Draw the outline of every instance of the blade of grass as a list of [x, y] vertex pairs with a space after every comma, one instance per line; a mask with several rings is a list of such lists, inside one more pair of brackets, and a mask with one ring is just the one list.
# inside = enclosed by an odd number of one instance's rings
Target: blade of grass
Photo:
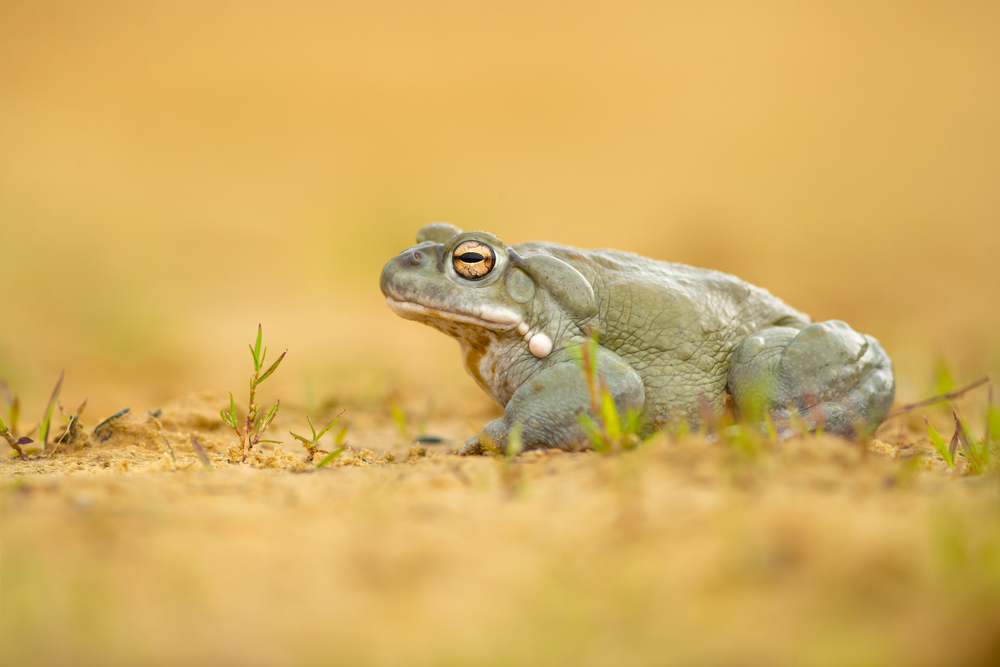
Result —
[[287, 349], [286, 351], [282, 353], [276, 361], [257, 379], [256, 384], [259, 385], [271, 375], [277, 368], [287, 353]]
[[177, 462], [175, 452], [166, 436], [161, 435], [162, 440], [166, 446], [171, 460], [176, 468]]
[[598, 423], [587, 413], [582, 411], [577, 414], [578, 421], [584, 430], [594, 449], [599, 452], [604, 453], [608, 452], [610, 448]]
[[280, 407], [280, 401], [279, 399], [273, 407], [261, 418], [257, 421], [257, 425], [254, 434], [255, 442], [259, 441], [259, 437], [263, 434], [270, 425], [278, 411]]
[[13, 433], [17, 431], [17, 424], [20, 414], [20, 401], [18, 397], [14, 397], [9, 410], [10, 427]]
[[[342, 417], [346, 411], [346, 409], [340, 413], [330, 422], [317, 434], [313, 428], [314, 441], [319, 439], [335, 425]], [[312, 426], [311, 420], [309, 425]]]
[[622, 433], [620, 421], [614, 400], [610, 393], [606, 388], [602, 388], [601, 414], [604, 424], [605, 431], [607, 432], [608, 440], [614, 443], [620, 442]]
[[508, 440], [505, 454], [507, 459], [513, 458], [523, 451], [523, 442], [521, 436], [523, 428], [521, 423], [517, 421], [508, 433]]
[[937, 452], [942, 456], [948, 466], [951, 467], [954, 465], [954, 460], [949, 447], [945, 442], [942, 436], [929, 424], [928, 420], [924, 417], [925, 424], [932, 443]]
[[260, 353], [262, 341], [262, 325], [258, 324], [258, 332], [255, 345], [250, 348], [254, 363], [255, 371], [259, 371], [261, 366], [260, 357]]
[[394, 401], [389, 403], [390, 414], [392, 419], [396, 426], [399, 433], [404, 440], [409, 440], [409, 429], [406, 415], [400, 406]]
[[998, 411], [994, 403], [993, 385], [991, 383], [988, 393], [988, 401], [986, 415], [986, 421], [984, 437], [984, 443], [990, 443], [994, 435], [1000, 435], [1000, 411]]
[[51, 420], [64, 378], [64, 371], [62, 371], [53, 391], [39, 428], [39, 436], [40, 442], [43, 448], [48, 445], [48, 437], [50, 430]]
[[978, 473], [982, 472], [983, 462], [977, 447], [973, 446], [976, 444], [969, 441], [964, 423], [960, 419], [956, 411], [952, 410], [956, 426], [956, 436], [962, 446], [970, 467], [974, 473]]
[[331, 462], [345, 450], [346, 445], [341, 445], [324, 456], [319, 462], [315, 464], [313, 469], [317, 470], [325, 466]]
[[196, 436], [192, 435], [191, 438], [191, 443], [196, 455], [201, 463], [205, 472], [211, 472], [213, 469], [210, 459]]

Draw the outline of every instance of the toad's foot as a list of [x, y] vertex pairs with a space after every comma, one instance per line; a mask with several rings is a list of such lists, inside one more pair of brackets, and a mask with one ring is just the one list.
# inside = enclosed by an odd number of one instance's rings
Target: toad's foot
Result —
[[[587, 446], [587, 439], [579, 421], [579, 413], [586, 412], [596, 419], [591, 410], [591, 397], [584, 373], [576, 362], [569, 359], [569, 354], [564, 350], [559, 355], [565, 358], [534, 374], [515, 392], [505, 408], [504, 416], [487, 423], [482, 429], [463, 444], [458, 453], [465, 455], [491, 453], [506, 454], [511, 431], [519, 425], [522, 449], [558, 448], [569, 449]], [[625, 415], [630, 410], [641, 410], [644, 400], [644, 386], [638, 374], [611, 351], [600, 348], [598, 354], [598, 373], [614, 400], [619, 415]]]
[[742, 418], [759, 421], [768, 413], [787, 432], [789, 417], [797, 416], [811, 429], [819, 428], [848, 437], [873, 433], [888, 412], [894, 397], [894, 381], [891, 361], [876, 339], [856, 332], [843, 322], [833, 320], [809, 325], [800, 330], [787, 327], [773, 327], [751, 335], [742, 341], [733, 354], [728, 377], [729, 388]]

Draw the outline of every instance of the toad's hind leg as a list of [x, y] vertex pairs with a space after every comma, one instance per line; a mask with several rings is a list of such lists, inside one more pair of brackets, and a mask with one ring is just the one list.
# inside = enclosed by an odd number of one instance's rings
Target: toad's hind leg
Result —
[[811, 324], [803, 328], [773, 327], [750, 335], [738, 345], [732, 356], [728, 377], [729, 389], [741, 417], [752, 420], [762, 419], [766, 412], [787, 430], [789, 416], [797, 415], [808, 426], [847, 436], [872, 434], [884, 418], [894, 400], [894, 379], [891, 361], [876, 339], [856, 332], [843, 322], [832, 320]]

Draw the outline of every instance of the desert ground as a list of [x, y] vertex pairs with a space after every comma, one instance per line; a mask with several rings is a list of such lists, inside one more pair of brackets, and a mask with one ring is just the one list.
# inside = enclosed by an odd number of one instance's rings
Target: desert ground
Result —
[[[378, 290], [379, 271], [430, 220], [490, 231], [509, 243], [532, 240], [617, 249], [735, 273], [819, 320], [841, 319], [879, 339], [895, 362], [897, 408], [989, 376], [1000, 380], [1000, 9], [992, 2], [764, 3], [326, 3], [0, 2], [0, 263], [3, 268], [0, 376], [19, 405], [18, 435], [34, 430], [25, 459], [0, 442], [0, 661], [12, 665], [990, 665], [1000, 663], [1000, 460], [977, 464], [960, 442], [951, 463], [933, 446], [925, 420], [950, 443], [958, 413], [974, 442], [985, 438], [991, 384], [892, 418], [868, 441], [802, 434], [787, 441], [664, 432], [626, 453], [564, 452], [459, 458], [453, 452], [475, 429], [501, 413], [462, 370], [456, 344], [438, 332], [392, 315]], [[268, 437], [244, 462], [220, 410], [245, 411], [258, 323], [272, 358], [288, 355], [257, 393], [265, 408], [282, 401]], [[318, 446], [329, 453], [343, 425], [345, 450], [319, 468], [295, 437], [344, 413]], [[48, 444], [40, 448], [37, 426], [63, 373]], [[12, 421], [5, 393], [0, 418]]]

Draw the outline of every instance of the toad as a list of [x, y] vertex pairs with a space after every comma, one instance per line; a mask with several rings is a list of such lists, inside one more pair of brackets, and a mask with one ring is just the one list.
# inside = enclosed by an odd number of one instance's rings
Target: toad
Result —
[[757, 422], [767, 417], [785, 435], [796, 416], [809, 427], [847, 436], [872, 434], [890, 409], [895, 393], [891, 360], [877, 340], [835, 320], [816, 322], [766, 291], [725, 273], [608, 249], [586, 250], [547, 242], [526, 242], [508, 246], [490, 232], [461, 230], [447, 223], [431, 223], [418, 230], [416, 244], [390, 260], [381, 272], [380, 285], [389, 307], [398, 315], [430, 326], [458, 340], [466, 369], [483, 391], [504, 408], [503, 416], [488, 423], [461, 446], [460, 454], [505, 451], [511, 430], [518, 424], [523, 447], [575, 449], [587, 443], [578, 413], [591, 411], [591, 396], [579, 363], [579, 348], [594, 334], [599, 342], [595, 368], [621, 415], [641, 410], [644, 434], [685, 422], [697, 427], [709, 410], [719, 413], [730, 404], [741, 418]]

